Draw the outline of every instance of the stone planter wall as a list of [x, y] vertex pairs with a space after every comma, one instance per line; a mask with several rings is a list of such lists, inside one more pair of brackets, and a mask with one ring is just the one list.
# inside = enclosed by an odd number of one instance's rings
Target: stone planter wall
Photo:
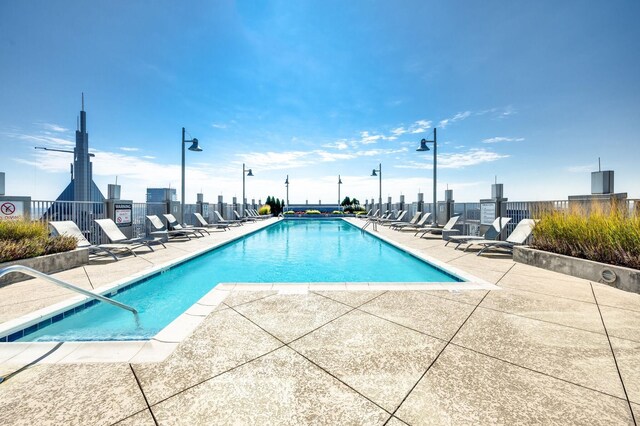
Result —
[[640, 293], [640, 270], [606, 264], [529, 248], [516, 246], [514, 249], [513, 257], [514, 261], [585, 279], [594, 282], [603, 283], [622, 290], [638, 293]]
[[[59, 272], [89, 263], [89, 253], [87, 248], [65, 252], [14, 261], [2, 263], [0, 263], [0, 269], [13, 265], [21, 265], [32, 268], [41, 272], [48, 274]], [[17, 273], [12, 273], [0, 278], [0, 287], [9, 284], [29, 279], [32, 277]]]

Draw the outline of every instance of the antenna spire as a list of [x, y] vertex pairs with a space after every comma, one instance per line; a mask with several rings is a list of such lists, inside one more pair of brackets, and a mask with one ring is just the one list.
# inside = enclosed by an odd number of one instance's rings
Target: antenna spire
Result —
[[599, 172], [601, 172], [601, 164], [600, 157], [598, 157], [598, 160]]
[[84, 111], [84, 94], [82, 91], [82, 106], [81, 110]]

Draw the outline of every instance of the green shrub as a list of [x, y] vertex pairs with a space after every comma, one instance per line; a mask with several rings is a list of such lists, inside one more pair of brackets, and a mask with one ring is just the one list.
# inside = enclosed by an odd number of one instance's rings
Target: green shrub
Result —
[[287, 211], [282, 214], [289, 215], [294, 215], [295, 213], [294, 211], [290, 210], [291, 211]]
[[75, 238], [67, 236], [58, 236], [52, 237], [48, 236], [48, 231], [45, 224], [38, 222], [14, 221], [0, 221], [0, 262], [4, 262], [34, 257], [72, 250], [76, 248], [77, 242]]
[[573, 211], [568, 213], [555, 211], [543, 212], [539, 215], [540, 219], [533, 231], [533, 247], [539, 249], [560, 254], [606, 263], [640, 269], [640, 216], [629, 217], [622, 211], [613, 210], [608, 213], [596, 210], [587, 215], [579, 211]]
[[365, 211], [358, 211], [354, 214], [359, 215], [366, 215], [367, 212]]
[[310, 215], [318, 215], [322, 213], [318, 210], [307, 210], [306, 209], [305, 214]]
[[266, 205], [261, 206], [258, 211], [259, 215], [267, 215], [271, 214], [271, 208], [269, 205], [265, 204]]
[[334, 214], [344, 214], [344, 212], [337, 210], [335, 210], [331, 213]]

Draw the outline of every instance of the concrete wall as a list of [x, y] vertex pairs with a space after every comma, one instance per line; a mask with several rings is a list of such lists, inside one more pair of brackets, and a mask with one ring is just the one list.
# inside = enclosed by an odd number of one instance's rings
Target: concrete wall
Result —
[[514, 261], [573, 276], [600, 283], [606, 284], [619, 289], [636, 293], [640, 293], [640, 270], [606, 264], [592, 261], [548, 252], [525, 247], [517, 247], [514, 248], [513, 257]]
[[[89, 263], [89, 253], [87, 248], [65, 252], [8, 262], [0, 263], [0, 269], [13, 265], [21, 265], [26, 266], [47, 274], [59, 272], [77, 267]], [[0, 286], [30, 279], [32, 277], [17, 273], [10, 273], [0, 279]]]

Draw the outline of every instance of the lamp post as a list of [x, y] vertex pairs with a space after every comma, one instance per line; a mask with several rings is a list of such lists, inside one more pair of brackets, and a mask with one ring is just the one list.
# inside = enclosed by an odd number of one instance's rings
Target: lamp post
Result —
[[341, 177], [339, 174], [338, 181], [338, 207], [341, 211], [341, 196], [340, 192], [341, 186], [343, 182], [341, 181]]
[[241, 213], [242, 217], [245, 217], [245, 175], [250, 177], [254, 176], [251, 169], [247, 169], [245, 168], [245, 164], [243, 162], [243, 171], [242, 175], [243, 181], [243, 187], [242, 206]]
[[182, 149], [181, 190], [181, 222], [184, 223], [185, 194], [185, 143], [191, 143], [192, 145], [188, 148], [190, 151], [201, 152], [202, 148], [199, 147], [199, 143], [197, 137], [190, 140], [185, 140], [185, 129], [186, 128], [182, 127], [182, 141], [181, 145]]
[[382, 180], [381, 163], [379, 163], [379, 168], [377, 169], [373, 169], [371, 175], [372, 177], [379, 176], [379, 207], [378, 216], [381, 217], [382, 215]]
[[289, 198], [288, 200], [289, 192], [289, 183], [288, 174], [285, 181], [286, 191], [286, 211], [288, 211], [289, 207]]
[[433, 130], [433, 140], [422, 139], [420, 142], [420, 147], [415, 151], [421, 152], [425, 152], [430, 150], [426, 143], [433, 143], [433, 201], [432, 222], [435, 226], [437, 222], [437, 214], [436, 210], [437, 206], [437, 130], [435, 127]]

